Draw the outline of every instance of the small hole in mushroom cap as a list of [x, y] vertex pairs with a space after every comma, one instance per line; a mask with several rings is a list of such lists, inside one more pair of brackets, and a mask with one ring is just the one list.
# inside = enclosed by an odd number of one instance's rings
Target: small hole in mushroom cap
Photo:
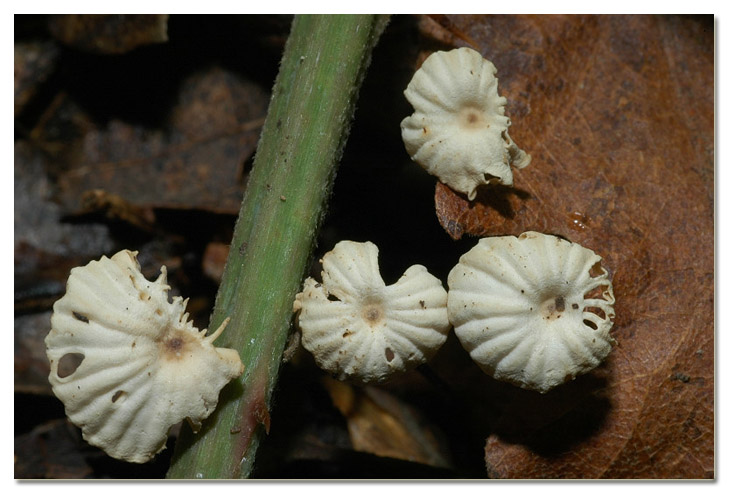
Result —
[[497, 183], [501, 181], [500, 177], [488, 173], [484, 173], [484, 178], [487, 184], [494, 182]]
[[599, 277], [600, 276], [605, 273], [605, 271], [602, 266], [600, 260], [593, 265], [589, 271], [589, 275], [593, 278]]
[[81, 364], [85, 357], [83, 353], [67, 353], [61, 357], [58, 363], [56, 375], [60, 378], [65, 378], [73, 374], [78, 368]]
[[606, 285], [601, 285], [594, 288], [584, 294], [584, 299], [601, 299], [606, 300], [605, 293], [610, 288]]
[[586, 307], [584, 311], [593, 313], [600, 317], [600, 318], [605, 320], [607, 318], [605, 313], [601, 308], [595, 307]]
[[331, 301], [340, 301], [340, 299], [334, 295], [332, 294], [328, 294], [327, 297], [328, 300]]
[[74, 318], [80, 321], [85, 323], [89, 323], [89, 318], [84, 315], [75, 311], [73, 311], [72, 314]]
[[121, 390], [117, 390], [114, 394], [111, 399], [112, 403], [116, 403], [118, 402], [121, 404], [126, 398], [128, 394], [125, 391]]
[[584, 318], [583, 322], [585, 325], [593, 329], [593, 330], [597, 330], [597, 325], [593, 322], [589, 320], [585, 319]]
[[385, 349], [385, 356], [387, 361], [390, 362], [394, 359], [395, 356], [393, 350], [388, 347], [388, 348]]

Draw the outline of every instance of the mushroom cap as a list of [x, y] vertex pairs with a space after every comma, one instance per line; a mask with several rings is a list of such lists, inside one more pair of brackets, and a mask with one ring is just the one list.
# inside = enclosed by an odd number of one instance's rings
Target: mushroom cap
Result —
[[613, 288], [606, 271], [600, 264], [601, 258], [591, 250], [555, 236], [526, 231], [517, 238], [512, 236], [485, 238], [463, 256], [448, 276], [448, 312], [457, 336], [474, 361], [488, 374], [497, 379], [543, 393], [596, 367], [611, 351], [614, 340], [609, 334], [615, 314]]
[[513, 177], [510, 165], [519, 168], [527, 166], [531, 160], [530, 156], [516, 146], [509, 136], [510, 119], [503, 114], [507, 99], [498, 95], [495, 66], [474, 50], [465, 47], [447, 51], [439, 51], [430, 55], [415, 73], [404, 94], [416, 111], [401, 122], [402, 137], [409, 155], [426, 170], [453, 189], [467, 195], [469, 200], [474, 200], [477, 186], [490, 183], [513, 185]]
[[220, 388], [244, 371], [237, 351], [213, 347], [213, 342], [225, 325], [209, 336], [195, 328], [185, 312], [186, 300], [176, 296], [168, 302], [165, 266], [156, 281], [148, 281], [141, 273], [135, 252], [124, 250], [114, 255], [71, 270], [65, 295], [54, 304], [50, 331], [45, 340], [51, 370], [49, 378], [54, 393], [64, 404], [68, 419], [81, 428], [85, 441], [101, 448], [112, 457], [130, 462], [147, 462], [163, 449], [171, 427], [186, 417], [195, 429], [216, 408]]
[[302, 345], [312, 353], [319, 367], [331, 373], [340, 380], [350, 380], [361, 383], [383, 382], [396, 373], [409, 370], [427, 361], [445, 341], [450, 327], [447, 314], [447, 294], [440, 281], [420, 265], [411, 266], [395, 284], [386, 286], [379, 273], [378, 260], [378, 248], [370, 242], [341, 241], [323, 257], [322, 284], [311, 278], [305, 280], [302, 292], [297, 295], [294, 304], [294, 311], [299, 311], [298, 322], [302, 335]]

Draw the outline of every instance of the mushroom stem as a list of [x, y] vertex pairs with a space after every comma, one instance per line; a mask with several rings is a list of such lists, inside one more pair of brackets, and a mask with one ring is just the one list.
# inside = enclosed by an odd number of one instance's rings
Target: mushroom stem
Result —
[[[210, 326], [214, 328], [230, 315], [231, 321], [223, 338], [225, 346], [239, 350], [246, 369], [239, 379], [223, 389], [214, 421], [205, 422], [196, 438], [186, 426], [181, 432], [168, 478], [221, 478], [250, 477], [257, 448], [265, 433], [269, 404], [292, 320], [292, 302], [301, 284], [348, 132], [358, 92], [374, 46], [387, 22], [387, 16], [369, 15], [297, 15], [286, 46], [253, 166], [239, 215]], [[247, 418], [260, 418], [251, 429], [240, 423]]]

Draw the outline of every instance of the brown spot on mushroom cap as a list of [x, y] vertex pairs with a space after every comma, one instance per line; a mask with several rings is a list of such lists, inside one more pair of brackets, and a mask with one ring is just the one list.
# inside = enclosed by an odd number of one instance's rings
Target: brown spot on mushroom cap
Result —
[[187, 332], [176, 330], [172, 330], [161, 338], [159, 344], [161, 357], [169, 361], [180, 361], [184, 359], [197, 349], [201, 345], [194, 336]]
[[371, 325], [376, 325], [382, 320], [383, 316], [383, 310], [380, 304], [376, 303], [368, 305], [363, 309], [362, 314], [363, 318]]
[[464, 129], [478, 129], [489, 125], [485, 123], [481, 110], [469, 107], [465, 107], [462, 111], [460, 116], [461, 124]]

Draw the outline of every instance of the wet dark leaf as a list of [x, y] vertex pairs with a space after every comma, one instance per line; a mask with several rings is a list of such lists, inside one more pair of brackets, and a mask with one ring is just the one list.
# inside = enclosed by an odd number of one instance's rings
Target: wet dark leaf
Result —
[[184, 83], [167, 130], [149, 129], [119, 121], [111, 121], [107, 127], [91, 130], [85, 134], [80, 157], [59, 179], [60, 200], [70, 211], [79, 211], [79, 199], [92, 190], [103, 190], [139, 207], [191, 208], [234, 214], [238, 212], [243, 189], [243, 164], [254, 150], [269, 97], [255, 85], [221, 69], [214, 69], [193, 76]]
[[167, 42], [167, 27], [168, 15], [130, 15], [108, 14], [73, 14], [71, 15], [51, 15], [48, 22], [49, 31], [61, 42], [72, 47], [89, 52], [107, 54], [121, 54], [147, 44]]
[[58, 57], [58, 48], [51, 42], [42, 42], [34, 41], [32, 42], [16, 43], [14, 49], [14, 112], [16, 117], [30, 100], [36, 95], [40, 85], [44, 83], [52, 72], [56, 65]]
[[88, 477], [93, 471], [82, 452], [83, 442], [77, 429], [68, 423], [65, 419], [46, 422], [29, 433], [15, 437], [15, 447], [14, 478], [19, 479], [47, 478], [54, 479], [76, 479]]
[[49, 309], [53, 301], [65, 292], [65, 282], [71, 268], [110, 250], [113, 244], [105, 225], [77, 225], [62, 223], [61, 210], [51, 199], [52, 183], [46, 172], [48, 162], [45, 155], [24, 142], [18, 142], [15, 147], [14, 182], [14, 243], [15, 305], [16, 311], [24, 312]]
[[40, 312], [16, 317], [14, 323], [14, 391], [21, 393], [51, 395], [51, 389], [48, 379], [50, 370], [44, 340], [50, 329], [51, 312]]

